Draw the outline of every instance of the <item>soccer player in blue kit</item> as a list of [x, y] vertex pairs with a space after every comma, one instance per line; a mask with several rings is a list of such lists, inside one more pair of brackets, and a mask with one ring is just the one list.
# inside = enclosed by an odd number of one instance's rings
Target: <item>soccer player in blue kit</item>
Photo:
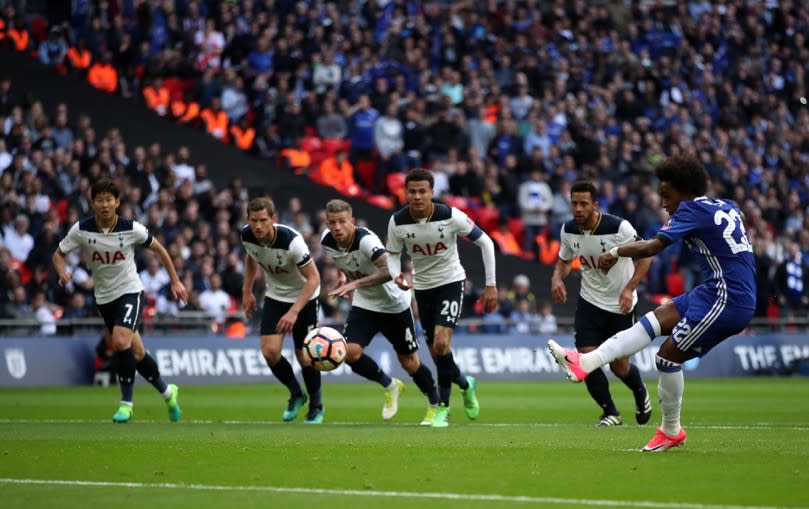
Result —
[[708, 185], [707, 175], [701, 163], [695, 157], [682, 155], [668, 158], [655, 168], [662, 205], [670, 215], [670, 219], [653, 238], [617, 246], [599, 258], [599, 267], [608, 272], [620, 257], [642, 258], [654, 256], [673, 243], [682, 240], [700, 261], [704, 278], [703, 283], [643, 316], [635, 325], [614, 335], [595, 350], [584, 354], [562, 348], [552, 339], [547, 342], [549, 350], [571, 381], [580, 382], [592, 371], [613, 360], [631, 355], [641, 350], [655, 337], [668, 335], [655, 356], [659, 375], [658, 393], [663, 423], [642, 451], [661, 452], [686, 443], [686, 433], [679, 422], [684, 388], [683, 363], [695, 357], [702, 357], [716, 345], [743, 330], [753, 316], [756, 305], [755, 266], [752, 247], [747, 237], [741, 212], [733, 202], [705, 197]]

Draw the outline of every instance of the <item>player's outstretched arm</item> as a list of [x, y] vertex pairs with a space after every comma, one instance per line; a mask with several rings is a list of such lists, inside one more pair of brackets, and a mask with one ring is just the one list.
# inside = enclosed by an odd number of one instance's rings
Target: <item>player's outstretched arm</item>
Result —
[[157, 254], [162, 264], [167, 271], [171, 281], [171, 291], [176, 299], [188, 302], [188, 294], [184, 285], [181, 281], [178, 275], [175, 267], [167, 251], [155, 237], [148, 248]]
[[62, 252], [60, 248], [57, 248], [52, 257], [52, 261], [54, 268], [58, 275], [60, 286], [65, 286], [70, 280], [73, 274], [68, 269], [65, 253]]
[[339, 286], [329, 293], [329, 296], [336, 297], [345, 297], [358, 288], [380, 285], [392, 279], [389, 270], [387, 263], [388, 254], [384, 253], [374, 260], [377, 270], [373, 273], [356, 280], [347, 282]]
[[610, 251], [600, 256], [598, 266], [602, 271], [607, 272], [615, 263], [619, 257], [629, 257], [635, 259], [644, 258], [648, 258], [656, 255], [668, 246], [658, 236], [651, 239], [637, 241], [619, 246], [613, 247]]

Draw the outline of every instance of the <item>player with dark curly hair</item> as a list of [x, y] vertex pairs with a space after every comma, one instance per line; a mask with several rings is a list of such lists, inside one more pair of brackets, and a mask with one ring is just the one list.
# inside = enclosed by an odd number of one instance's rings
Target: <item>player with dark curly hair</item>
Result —
[[673, 243], [682, 240], [701, 262], [705, 281], [692, 290], [646, 314], [635, 325], [613, 336], [591, 352], [583, 354], [564, 349], [553, 340], [548, 340], [548, 348], [571, 381], [580, 382], [592, 371], [616, 359], [631, 355], [643, 349], [655, 336], [668, 335], [655, 356], [659, 375], [658, 395], [662, 414], [662, 425], [643, 451], [660, 452], [686, 443], [686, 433], [679, 422], [684, 384], [682, 364], [690, 359], [703, 356], [719, 343], [743, 330], [754, 314], [756, 305], [756, 270], [751, 246], [746, 233], [741, 212], [732, 201], [706, 197], [707, 175], [699, 160], [690, 156], [673, 156], [656, 167], [662, 205], [670, 214], [669, 220], [652, 239], [634, 242], [614, 247], [599, 258], [599, 268], [608, 272], [620, 257], [643, 258], [655, 255]]

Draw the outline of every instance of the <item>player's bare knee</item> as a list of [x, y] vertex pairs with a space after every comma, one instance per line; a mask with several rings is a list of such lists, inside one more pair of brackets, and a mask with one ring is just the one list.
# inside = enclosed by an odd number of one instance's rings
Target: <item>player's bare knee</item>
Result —
[[413, 374], [419, 369], [420, 365], [420, 360], [416, 352], [408, 355], [399, 355], [400, 364], [405, 371], [409, 374]]
[[625, 378], [629, 372], [630, 364], [628, 359], [625, 358], [614, 361], [609, 364], [611, 370], [613, 374], [620, 378]]
[[132, 347], [132, 331], [122, 327], [116, 327], [113, 331], [111, 339], [112, 347], [114, 351], [123, 351]]
[[361, 345], [353, 343], [348, 343], [348, 346], [345, 360], [348, 364], [352, 364], [359, 360], [363, 353], [364, 349]]
[[281, 358], [281, 349], [277, 348], [273, 345], [262, 345], [262, 354], [270, 366], [274, 366]]

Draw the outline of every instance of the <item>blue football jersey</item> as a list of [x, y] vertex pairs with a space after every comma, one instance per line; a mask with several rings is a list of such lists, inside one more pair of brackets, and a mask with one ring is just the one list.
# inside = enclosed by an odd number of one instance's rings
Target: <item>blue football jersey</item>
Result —
[[739, 307], [755, 307], [756, 291], [755, 276], [756, 272], [752, 246], [747, 237], [740, 210], [732, 201], [703, 197], [681, 202], [669, 220], [656, 235], [668, 244], [682, 240], [687, 248], [698, 257], [704, 277], [704, 285], [719, 298]]

